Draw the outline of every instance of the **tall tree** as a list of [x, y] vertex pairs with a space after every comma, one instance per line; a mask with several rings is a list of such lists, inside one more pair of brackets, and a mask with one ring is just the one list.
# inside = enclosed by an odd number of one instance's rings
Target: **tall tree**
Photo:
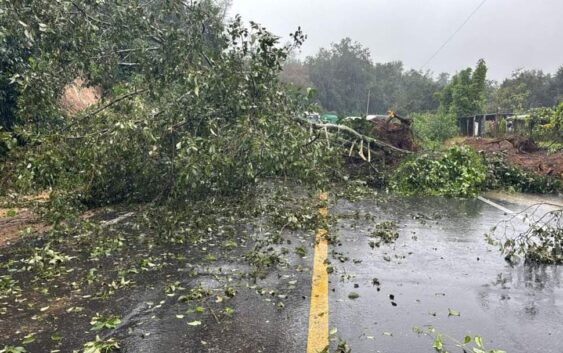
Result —
[[485, 105], [486, 74], [487, 69], [484, 59], [479, 60], [475, 69], [467, 68], [454, 75], [450, 83], [447, 85], [437, 94], [440, 102], [439, 113], [451, 115], [455, 117], [465, 116], [483, 113]]
[[381, 63], [377, 63], [374, 68], [374, 80], [371, 86], [370, 113], [383, 113], [390, 109], [395, 109], [396, 98], [401, 86], [401, 81], [403, 73], [403, 64], [399, 61], [393, 61], [395, 62]]
[[300, 87], [309, 87], [313, 86], [309, 76], [309, 67], [303, 62], [294, 56], [290, 56], [284, 63], [283, 69], [280, 73], [280, 80], [285, 83], [291, 84]]
[[[504, 80], [498, 88], [492, 98], [492, 104], [496, 105], [498, 109], [511, 112], [522, 112], [534, 107], [547, 107], [555, 105], [558, 101], [558, 90], [563, 89], [563, 83], [558, 83], [557, 73], [553, 78], [550, 74], [544, 74], [542, 70], [520, 70], [514, 71], [511, 77]], [[563, 71], [560, 75], [563, 77]], [[563, 81], [563, 78], [559, 79]]]
[[561, 65], [553, 77], [550, 83], [550, 92], [554, 100], [554, 105], [556, 105], [563, 101], [563, 65]]
[[357, 42], [353, 41], [349, 38], [344, 38], [338, 43], [333, 43], [330, 49], [322, 49], [313, 57], [309, 57], [306, 61], [311, 81], [317, 89], [319, 101], [325, 109], [343, 114], [362, 114], [365, 110], [366, 98], [370, 84], [373, 82], [373, 67], [369, 50]]
[[396, 94], [392, 108], [397, 111], [407, 114], [417, 112], [426, 112], [435, 111], [438, 107], [439, 103], [434, 94], [444, 86], [439, 82], [433, 79], [429, 72], [424, 73], [416, 70], [410, 70], [403, 73], [400, 84], [400, 88]]

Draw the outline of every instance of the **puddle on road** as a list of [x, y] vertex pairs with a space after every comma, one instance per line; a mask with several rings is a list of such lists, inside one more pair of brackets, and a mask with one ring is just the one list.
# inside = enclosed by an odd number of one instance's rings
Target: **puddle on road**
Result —
[[[498, 348], [511, 352], [561, 352], [561, 333], [563, 329], [563, 268], [555, 266], [509, 266], [495, 248], [485, 243], [484, 234], [506, 215], [501, 211], [478, 200], [461, 200], [440, 198], [391, 199], [387, 202], [362, 201], [353, 203], [341, 200], [331, 208], [331, 214], [342, 216], [334, 228], [342, 244], [334, 249], [351, 260], [343, 262], [330, 258], [335, 271], [330, 276], [330, 289], [331, 327], [338, 328], [338, 335], [347, 341], [354, 352], [384, 352], [388, 353], [419, 352], [434, 352], [431, 337], [419, 335], [413, 331], [414, 327], [427, 328], [431, 326], [440, 332], [461, 340], [467, 335], [482, 335], [488, 349]], [[400, 235], [394, 244], [371, 248], [368, 244], [370, 235], [376, 223], [390, 220], [397, 223]], [[360, 295], [354, 301], [348, 297], [352, 291]], [[459, 312], [460, 316], [448, 316], [450, 309]], [[373, 283], [375, 277], [380, 284], [379, 289]], [[505, 207], [517, 206], [505, 202]]]

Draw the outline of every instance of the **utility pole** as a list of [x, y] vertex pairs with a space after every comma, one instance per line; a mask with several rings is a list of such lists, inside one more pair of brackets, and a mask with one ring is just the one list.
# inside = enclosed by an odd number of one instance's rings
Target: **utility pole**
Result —
[[370, 90], [372, 89], [368, 88], [367, 104], [366, 109], [366, 118], [369, 114], [369, 110], [370, 96]]

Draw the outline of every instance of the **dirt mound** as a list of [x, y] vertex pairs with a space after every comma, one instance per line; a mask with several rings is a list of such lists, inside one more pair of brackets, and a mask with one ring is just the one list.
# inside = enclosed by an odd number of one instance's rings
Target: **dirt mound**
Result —
[[87, 87], [81, 78], [76, 78], [73, 83], [65, 87], [64, 92], [60, 100], [60, 107], [67, 113], [71, 115], [75, 114], [98, 102], [101, 97], [101, 88], [97, 87]]
[[381, 120], [373, 120], [372, 123], [374, 126], [374, 131], [370, 132], [370, 135], [376, 136], [381, 140], [399, 148], [411, 151], [415, 151], [417, 147], [414, 141], [414, 137], [410, 126], [402, 123], [397, 123], [393, 122], [389, 123], [385, 120]]
[[484, 153], [503, 152], [507, 154], [508, 161], [512, 164], [527, 170], [543, 175], [552, 175], [563, 179], [563, 152], [559, 152], [550, 154], [544, 150], [540, 150], [534, 142], [528, 139], [520, 137], [509, 137], [502, 139], [476, 138], [466, 138], [456, 143], [459, 144], [464, 144]]

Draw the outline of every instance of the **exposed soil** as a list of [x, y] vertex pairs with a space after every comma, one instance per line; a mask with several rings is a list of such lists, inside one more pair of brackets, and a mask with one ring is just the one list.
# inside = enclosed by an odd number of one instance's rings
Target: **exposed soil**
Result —
[[60, 105], [63, 110], [69, 114], [75, 114], [83, 110], [96, 103], [101, 99], [101, 87], [88, 87], [82, 78], [77, 78], [72, 83], [65, 87], [63, 95], [60, 100]]
[[45, 191], [38, 194], [21, 196], [18, 200], [0, 200], [0, 247], [10, 244], [11, 240], [16, 240], [24, 231], [29, 229], [30, 233], [42, 233], [50, 228], [44, 224], [40, 223], [38, 217], [32, 212], [28, 208], [30, 202], [45, 202], [48, 198], [51, 191]]
[[524, 169], [543, 175], [552, 175], [563, 179], [563, 152], [549, 153], [547, 151], [538, 149], [530, 140], [501, 139], [481, 138], [468, 138], [456, 142], [456, 144], [464, 144], [469, 146], [478, 151], [482, 151], [486, 153], [501, 152], [507, 153], [508, 161], [513, 164]]
[[398, 148], [399, 148], [411, 151], [415, 151], [417, 147], [415, 143], [411, 127], [405, 124], [392, 122], [388, 124], [386, 120], [377, 119], [372, 121], [377, 135], [380, 139]]
[[[8, 244], [13, 240], [17, 239], [20, 236], [21, 232], [29, 228], [32, 233], [40, 233], [46, 230], [46, 226], [38, 222], [37, 217], [29, 211], [25, 209], [0, 209], [0, 247]], [[16, 216], [9, 216], [7, 212], [12, 211], [16, 212]]]

